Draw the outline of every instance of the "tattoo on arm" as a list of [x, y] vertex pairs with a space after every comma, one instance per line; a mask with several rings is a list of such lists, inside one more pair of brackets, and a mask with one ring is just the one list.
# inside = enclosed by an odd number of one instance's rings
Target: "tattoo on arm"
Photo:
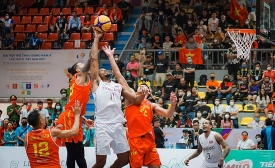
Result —
[[[90, 64], [92, 57], [90, 56], [82, 69], [81, 72], [85, 73], [89, 71], [90, 69]], [[89, 53], [89, 55], [90, 55], [90, 54]]]

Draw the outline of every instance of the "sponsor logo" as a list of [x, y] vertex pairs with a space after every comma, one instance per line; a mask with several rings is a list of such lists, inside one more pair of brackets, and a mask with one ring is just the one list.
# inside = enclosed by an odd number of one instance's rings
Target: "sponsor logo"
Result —
[[228, 161], [225, 165], [224, 168], [253, 168], [253, 162], [249, 159], [242, 160], [240, 161], [236, 161], [235, 159], [233, 160]]
[[10, 85], [8, 84], [6, 84], [6, 89], [10, 89]]
[[206, 151], [214, 150], [216, 148], [213, 146], [209, 146], [211, 147], [206, 147], [202, 149]]
[[23, 83], [21, 83], [19, 87], [21, 88], [19, 89], [24, 89], [25, 88], [25, 84]]
[[50, 86], [50, 84], [47, 84], [47, 88], [51, 87]]
[[25, 90], [22, 90], [21, 93], [21, 95], [25, 95]]
[[31, 91], [27, 91], [27, 95], [31, 95]]
[[38, 88], [38, 84], [36, 84], [38, 83], [34, 84], [34, 88], [37, 89]]
[[212, 144], [213, 142], [213, 140], [210, 140], [209, 143]]
[[85, 57], [85, 53], [83, 52], [78, 55], [76, 55], [77, 60], [78, 59], [81, 59]]
[[45, 85], [42, 84], [40, 87], [41, 88], [45, 88]]
[[19, 88], [18, 87], [18, 85], [16, 84], [12, 84], [12, 88], [15, 89]]
[[31, 84], [26, 84], [26, 89], [31, 89]]

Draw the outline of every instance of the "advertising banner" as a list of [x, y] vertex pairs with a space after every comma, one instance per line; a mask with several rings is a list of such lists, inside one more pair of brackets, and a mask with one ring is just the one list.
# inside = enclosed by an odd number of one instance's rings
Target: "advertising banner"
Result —
[[1, 78], [0, 83], [1, 97], [9, 97], [14, 94], [18, 97], [26, 98], [30, 97], [34, 98], [39, 97], [60, 97], [60, 88], [69, 88], [69, 80], [67, 72], [67, 68], [71, 67], [75, 63], [79, 62], [84, 63], [88, 58], [89, 50], [14, 50], [12, 51], [7, 50], [0, 52], [0, 72]]
[[[164, 168], [200, 168], [202, 164], [203, 158], [202, 154], [189, 162], [189, 167], [184, 164], [185, 159], [191, 155], [196, 150], [188, 149], [158, 149], [158, 153], [159, 153], [162, 165], [161, 167]], [[3, 168], [28, 168], [30, 167], [28, 159], [24, 147], [0, 147], [0, 167]], [[95, 151], [94, 147], [88, 147], [86, 148], [85, 149], [85, 156], [87, 164], [87, 167], [92, 167], [95, 162]], [[66, 168], [66, 159], [67, 155], [66, 148], [61, 146], [59, 151], [60, 157], [60, 164], [62, 168]], [[111, 155], [108, 155], [107, 160], [105, 167], [107, 168], [111, 166], [116, 159], [116, 156], [113, 152]], [[130, 168], [129, 164], [123, 168]], [[47, 165], [44, 166], [47, 167]]]
[[[256, 135], [261, 133], [261, 130], [259, 129], [221, 129], [217, 128], [212, 130], [215, 131], [221, 134], [223, 138], [228, 144], [232, 149], [236, 149], [237, 143], [242, 139], [241, 134], [243, 131], [247, 131], [248, 133], [248, 138], [254, 141], [255, 145], [257, 142], [255, 138]], [[182, 132], [185, 128], [165, 128], [163, 129], [166, 134], [165, 141], [165, 145], [168, 145], [170, 141], [172, 143], [177, 143], [181, 139], [183, 135]], [[193, 129], [189, 129], [187, 130], [191, 130]]]

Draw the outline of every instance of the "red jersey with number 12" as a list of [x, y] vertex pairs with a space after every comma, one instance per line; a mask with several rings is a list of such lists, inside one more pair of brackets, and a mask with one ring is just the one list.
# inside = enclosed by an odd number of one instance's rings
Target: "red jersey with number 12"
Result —
[[59, 155], [59, 146], [55, 143], [53, 139], [50, 131], [45, 129], [41, 129], [37, 130], [33, 130], [26, 135], [27, 137], [27, 145], [26, 152], [30, 163], [30, 167], [33, 168], [46, 168], [44, 167], [51, 168], [61, 168], [60, 164]]

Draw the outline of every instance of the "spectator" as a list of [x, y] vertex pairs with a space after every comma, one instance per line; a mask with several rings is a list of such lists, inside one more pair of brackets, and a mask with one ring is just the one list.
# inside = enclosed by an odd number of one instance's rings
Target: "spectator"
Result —
[[125, 70], [124, 63], [119, 60], [119, 56], [117, 54], [114, 56], [115, 60], [115, 61], [120, 71], [120, 73], [124, 73]]
[[175, 67], [175, 69], [172, 73], [173, 77], [174, 76], [177, 86], [179, 86], [180, 82], [180, 78], [181, 80], [183, 76], [183, 72], [181, 68], [181, 64], [179, 63], [177, 63]]
[[192, 64], [192, 57], [188, 57], [187, 60], [188, 64], [185, 64], [183, 70], [185, 78], [185, 80], [188, 87], [190, 84], [191, 89], [194, 85], [195, 77], [195, 66], [196, 65]]
[[168, 20], [166, 20], [165, 19], [164, 24], [162, 28], [162, 33], [163, 41], [165, 41], [164, 37], [165, 39], [168, 35], [170, 39], [171, 36], [172, 38], [172, 27], [168, 22]]
[[9, 2], [9, 3], [6, 7], [7, 10], [9, 14], [9, 16], [13, 16], [16, 12], [16, 11], [18, 8], [14, 3], [14, 1], [12, 0], [10, 1]]
[[3, 127], [2, 128], [5, 133], [8, 129], [8, 126], [9, 120], [10, 119], [6, 118], [3, 120]]
[[93, 23], [92, 23], [90, 14], [88, 12], [85, 16], [84, 20], [82, 24], [81, 34], [82, 33], [91, 33], [92, 31], [92, 27]]
[[176, 128], [177, 124], [177, 122], [174, 117], [173, 115], [172, 117], [168, 118], [165, 125], [169, 128]]
[[[163, 44], [163, 50], [170, 50], [172, 44], [173, 44], [170, 40], [170, 36], [169, 35], [165, 35], [165, 42]], [[169, 58], [170, 60], [171, 56], [171, 52], [166, 51], [165, 54], [165, 56]]]
[[9, 117], [9, 122], [14, 123], [15, 121], [18, 125], [19, 123], [20, 117], [20, 113], [22, 106], [20, 106], [16, 103], [17, 97], [14, 95], [13, 94], [10, 98], [10, 100], [12, 104], [7, 107], [7, 114]]
[[191, 141], [193, 148], [191, 149], [197, 149], [198, 145], [198, 141], [199, 137], [203, 132], [203, 130], [199, 128], [199, 121], [197, 120], [193, 120], [193, 127], [194, 131], [192, 131], [192, 143]]
[[199, 29], [199, 33], [203, 35], [204, 36], [205, 36], [207, 31], [207, 27], [208, 26], [204, 25], [204, 21], [202, 20], [201, 20], [198, 25], [197, 28]]
[[129, 12], [130, 4], [124, 0], [121, 0], [121, 1], [117, 3], [117, 5], [122, 11], [123, 19], [126, 21], [124, 22], [128, 22], [128, 18]]
[[104, 15], [109, 17], [110, 16], [110, 12], [106, 4], [103, 4], [102, 8], [98, 11], [97, 15], [100, 16], [100, 15]]
[[48, 126], [51, 126], [52, 122], [54, 119], [52, 119], [52, 115], [54, 112], [54, 108], [52, 107], [53, 101], [52, 99], [48, 99], [46, 100], [47, 102], [47, 107], [44, 109], [48, 110], [49, 116]]
[[234, 101], [237, 102], [238, 98], [243, 104], [244, 107], [245, 105], [245, 104], [243, 100], [244, 100], [244, 98], [248, 96], [248, 92], [249, 84], [247, 77], [248, 76], [243, 76], [242, 81], [239, 83], [238, 88], [238, 93], [235, 93], [234, 97]]
[[63, 111], [63, 109], [60, 103], [58, 101], [55, 105], [54, 109], [51, 116], [50, 116], [52, 121], [53, 121], [58, 118]]
[[269, 76], [271, 80], [272, 84], [273, 83], [275, 82], [275, 70], [272, 70], [272, 68], [271, 64], [267, 64], [266, 67], [267, 65], [267, 69], [268, 70], [264, 71], [262, 78], [266, 78], [264, 77]]
[[264, 122], [260, 120], [260, 113], [254, 113], [254, 120], [250, 122], [247, 126], [247, 128], [254, 129], [262, 129], [266, 126], [264, 125], [265, 123]]
[[273, 86], [273, 82], [272, 84], [271, 80], [269, 76], [265, 76], [264, 79], [263, 83], [262, 84], [261, 88], [265, 90], [265, 94], [269, 96], [269, 98], [271, 98], [273, 93], [273, 89], [274, 91]]
[[53, 6], [55, 8], [59, 7], [61, 9], [61, 11], [64, 6], [64, 1], [62, 0], [56, 0]]
[[138, 61], [139, 66], [138, 71], [138, 75], [139, 77], [143, 77], [144, 75], [143, 71], [144, 71], [142, 66], [143, 66], [144, 63], [146, 59], [145, 54], [146, 56], [146, 50], [144, 47], [142, 50], [141, 49], [138, 57], [138, 59], [139, 63]]
[[174, 22], [173, 26], [171, 32], [172, 30], [172, 36], [174, 39], [178, 36], [178, 32], [180, 29], [183, 33], [183, 29], [179, 26], [178, 26], [177, 22]]
[[202, 43], [202, 39], [203, 35], [201, 34], [200, 33], [198, 28], [195, 29], [195, 34], [193, 36], [194, 42], [198, 44], [196, 45], [200, 45]]
[[[222, 47], [223, 49], [227, 49], [231, 48], [230, 37], [228, 36], [226, 36], [223, 41], [222, 43]], [[227, 58], [224, 59], [227, 60]], [[232, 42], [232, 44], [233, 44], [233, 43]]]
[[230, 100], [232, 96], [232, 83], [229, 79], [229, 76], [228, 75], [224, 75], [223, 80], [219, 87], [219, 89], [220, 93], [219, 93], [218, 97], [221, 101], [224, 98], [226, 98], [228, 106], [230, 101]]
[[265, 90], [262, 88], [260, 91], [259, 95], [257, 96], [256, 101], [257, 108], [255, 112], [256, 113], [264, 112], [266, 117], [268, 116], [268, 112], [267, 107], [270, 102], [270, 99], [268, 95], [266, 95]]
[[193, 86], [191, 90], [191, 95], [193, 99], [193, 105], [194, 103], [193, 107], [195, 111], [197, 111], [199, 106], [201, 102], [198, 101], [200, 101], [200, 97], [198, 96], [198, 92], [196, 87]]
[[151, 48], [150, 44], [146, 42], [146, 39], [147, 38], [143, 37], [141, 38], [141, 42], [138, 46], [138, 50], [149, 49]]
[[252, 150], [256, 148], [256, 146], [254, 142], [250, 139], [248, 139], [248, 133], [245, 131], [243, 131], [242, 134], [242, 140], [239, 141], [237, 145], [237, 150]]
[[243, 26], [244, 29], [250, 29], [249, 20], [250, 19], [246, 19], [246, 20]]
[[136, 30], [137, 29], [139, 32], [139, 34], [142, 34], [143, 30], [150, 30], [151, 26], [150, 25], [150, 20], [149, 20], [144, 16], [146, 15], [145, 11], [142, 11], [141, 15], [142, 16], [138, 18], [134, 26]]
[[42, 101], [38, 101], [37, 104], [38, 110], [44, 115], [45, 119], [45, 125], [46, 123], [45, 127], [46, 129], [49, 119], [49, 113], [47, 109], [43, 108], [43, 102]]
[[159, 34], [155, 34], [154, 36], [154, 40], [151, 48], [154, 49], [162, 49], [162, 44], [163, 44], [160, 40], [160, 35]]
[[18, 126], [18, 125], [15, 121], [13, 124], [13, 130], [15, 131]]
[[153, 24], [151, 30], [151, 37], [154, 37], [155, 35], [159, 35], [159, 37], [161, 33], [162, 35], [162, 27], [158, 22], [156, 19], [153, 21]]
[[211, 116], [211, 120], [214, 120], [215, 121], [217, 125], [215, 126], [218, 128], [220, 128], [221, 124], [222, 117], [226, 110], [225, 110], [224, 106], [220, 104], [220, 99], [216, 98], [215, 100], [214, 107], [212, 110]]
[[223, 120], [221, 120], [221, 128], [233, 128], [233, 121], [231, 120], [231, 116], [229, 112], [225, 112]]
[[201, 105], [198, 109], [198, 111], [201, 111], [202, 113], [202, 117], [208, 120], [210, 120], [210, 117], [211, 111], [210, 107], [206, 105], [207, 103], [205, 98], [203, 98], [202, 101]]
[[48, 18], [47, 25], [47, 29], [49, 33], [51, 33], [55, 32], [55, 27], [56, 29], [55, 23], [56, 25], [56, 19], [53, 15], [53, 13], [50, 13]]
[[139, 37], [138, 39], [139, 43], [142, 42], [141, 39], [143, 36], [145, 39], [147, 44], [150, 40], [150, 38], [148, 34], [146, 29], [145, 28], [142, 32], [142, 33]]
[[215, 73], [211, 73], [210, 76], [210, 81], [209, 79], [206, 83], [206, 99], [208, 104], [208, 100], [211, 99], [214, 105], [215, 100], [218, 95], [218, 91], [217, 93], [219, 87], [219, 83], [215, 80]]
[[182, 89], [178, 89], [177, 91], [178, 105], [178, 110], [176, 111], [180, 112], [184, 112], [185, 107], [184, 96], [185, 98], [185, 93]]
[[141, 11], [144, 11], [146, 14], [145, 18], [146, 17], [149, 21], [153, 21], [152, 20], [153, 9], [149, 6], [149, 1], [148, 0], [144, 0], [144, 7], [142, 7]]
[[20, 112], [21, 116], [22, 114], [22, 118], [25, 117], [23, 118], [27, 118], [30, 113], [31, 111], [32, 113], [32, 109], [30, 108], [32, 108], [32, 104], [29, 102], [28, 102], [25, 104], [22, 105], [26, 105], [26, 109], [22, 109]]
[[192, 119], [194, 120], [193, 121], [197, 120], [199, 123], [199, 129], [203, 129], [203, 123], [205, 120], [206, 119], [202, 117], [202, 112], [198, 110], [196, 114], [197, 117]]
[[63, 87], [60, 91], [61, 97], [59, 100], [60, 105], [63, 107], [65, 107], [65, 106], [68, 102], [68, 94], [66, 89], [64, 88]]
[[5, 142], [4, 146], [16, 146], [17, 142], [17, 138], [16, 133], [13, 129], [12, 123], [8, 123], [8, 128], [6, 132], [4, 132], [4, 144]]
[[250, 21], [250, 18], [253, 22], [255, 26], [256, 24], [256, 0], [246, 0], [246, 6], [249, 13], [248, 14], [248, 21]]
[[139, 64], [139, 63], [135, 61], [135, 57], [133, 54], [130, 58], [130, 62], [127, 64], [126, 69], [126, 70], [130, 71], [132, 77], [134, 77], [137, 83], [138, 78]]
[[130, 88], [135, 89], [136, 87], [135, 79], [132, 75], [130, 71], [126, 70], [125, 77], [125, 79]]
[[147, 79], [151, 82], [150, 83], [152, 87], [154, 83], [154, 65], [152, 61], [152, 58], [149, 54], [148, 56], [147, 54], [146, 59], [142, 66], [144, 75], [146, 75]]
[[179, 141], [179, 143], [183, 143], [188, 145], [189, 140], [189, 136], [188, 131], [189, 130], [185, 129], [181, 132], [183, 132], [183, 136], [182, 137]]
[[201, 21], [202, 19], [204, 23], [202, 24], [208, 26], [208, 21], [209, 17], [207, 9], [203, 9], [202, 14], [200, 17]]
[[199, 18], [196, 12], [197, 11], [193, 11], [191, 17], [191, 21], [193, 26], [197, 27], [199, 24]]
[[182, 48], [182, 44], [179, 43], [179, 40], [175, 39], [173, 44], [171, 45], [171, 49], [172, 48], [176, 50]]
[[85, 139], [83, 143], [85, 147], [94, 147], [95, 145], [94, 141], [95, 135], [95, 129], [93, 128], [88, 127], [90, 126], [86, 126], [86, 128], [84, 130], [85, 135]]
[[174, 14], [172, 10], [169, 6], [169, 1], [165, 1], [165, 8], [163, 10], [164, 15], [166, 16], [169, 23], [170, 24], [172, 24], [172, 21]]
[[261, 138], [264, 142], [264, 149], [267, 150], [275, 150], [275, 138], [274, 140], [275, 134], [275, 127], [272, 126], [273, 122], [270, 118], [267, 118], [265, 121], [266, 128], [264, 128], [261, 132]]
[[260, 150], [264, 150], [264, 142], [261, 138], [261, 134], [257, 134], [255, 137], [257, 142], [256, 147], [256, 149]]
[[234, 28], [237, 29], [239, 29], [243, 27], [241, 26], [239, 21], [240, 20], [236, 19], [233, 25]]
[[251, 71], [251, 78], [254, 77], [256, 83], [258, 84], [263, 81], [263, 77], [262, 79], [263, 73], [263, 69], [262, 71], [261, 66], [259, 62], [258, 62], [256, 63], [255, 64], [255, 70], [253, 71]]
[[[194, 37], [192, 36], [191, 35], [188, 39], [188, 41], [189, 42], [185, 43], [184, 47], [188, 49], [194, 49], [198, 47], [198, 44], [194, 41]], [[191, 59], [192, 61], [192, 58]]]
[[11, 29], [8, 27], [6, 27], [4, 22], [0, 20], [0, 39], [1, 43], [2, 41], [5, 37], [6, 34], [10, 34], [11, 33]]
[[2, 41], [2, 49], [5, 50], [14, 50], [14, 40], [13, 36], [12, 38], [10, 34], [6, 34], [4, 39]]
[[195, 27], [196, 29], [197, 25], [193, 25], [191, 18], [190, 20], [189, 18], [187, 23], [189, 24], [186, 25], [184, 31], [185, 29], [184, 33], [186, 36], [188, 38], [193, 36], [195, 32]]
[[166, 79], [166, 73], [170, 71], [170, 67], [168, 61], [165, 59], [164, 58], [163, 52], [158, 52], [157, 55], [158, 53], [158, 58], [155, 62], [156, 73], [155, 78], [156, 82], [157, 90], [160, 90], [163, 84]]
[[219, 20], [220, 19], [216, 18], [217, 14], [218, 13], [214, 12], [213, 11], [212, 16], [208, 21], [208, 30], [214, 34], [217, 30], [217, 28], [219, 24]]
[[238, 80], [242, 80], [243, 75], [244, 76], [247, 76], [249, 79], [251, 75], [251, 70], [248, 69], [247, 64], [245, 61], [243, 63], [242, 61], [241, 67], [238, 71], [237, 75], [239, 76], [237, 76]]
[[165, 148], [164, 141], [165, 141], [164, 138], [166, 135], [163, 131], [163, 130], [160, 129], [160, 121], [157, 117], [157, 119], [154, 119], [153, 124], [154, 122], [154, 130], [155, 138], [156, 148]]
[[248, 102], [251, 102], [251, 98], [253, 100], [253, 104], [256, 104], [256, 99], [258, 95], [259, 90], [259, 86], [256, 81], [255, 78], [256, 77], [251, 77], [251, 82], [249, 83], [248, 90], [248, 98], [247, 96]]
[[239, 59], [237, 57], [237, 52], [236, 45], [233, 43], [231, 43], [231, 49], [230, 47], [227, 51], [226, 57], [227, 55], [228, 63], [229, 63], [228, 66], [228, 74], [233, 76], [234, 82], [232, 83], [236, 83], [238, 79], [238, 73], [239, 63]]
[[[159, 7], [160, 9], [159, 4], [160, 3], [156, 2], [154, 4], [154, 8], [152, 10], [153, 14], [152, 12], [152, 20], [155, 21], [155, 19], [159, 14]], [[156, 19], [156, 21], [157, 21], [157, 20]]]
[[17, 127], [16, 132], [16, 134], [18, 142], [18, 146], [24, 146], [24, 138], [28, 132], [30, 132], [32, 129], [32, 127], [28, 126], [28, 123], [27, 118], [23, 117], [21, 120], [21, 126]]
[[231, 98], [230, 103], [226, 108], [225, 112], [229, 112], [231, 116], [231, 120], [232, 118], [234, 128], [239, 128], [238, 119], [239, 109], [237, 105], [236, 106], [233, 98], [232, 100]]
[[69, 32], [70, 35], [73, 31], [74, 32], [80, 33], [81, 23], [80, 17], [77, 16], [77, 12], [75, 11], [72, 12], [72, 17], [70, 17], [69, 22], [68, 29], [67, 29]]
[[61, 17], [57, 18], [55, 26], [57, 30], [57, 32], [59, 35], [64, 34], [66, 34], [68, 25], [67, 22], [67, 20], [64, 16], [62, 12], [61, 11], [60, 16]]
[[[212, 55], [213, 65], [212, 64], [212, 69], [218, 69], [219, 67], [219, 65], [216, 65], [219, 63], [220, 59], [219, 60], [220, 54], [222, 52], [217, 51], [213, 51], [211, 55]], [[218, 39], [216, 38], [214, 38], [213, 42], [210, 47], [212, 49], [222, 49], [221, 45]]]
[[228, 22], [226, 20], [226, 16], [224, 15], [221, 16], [221, 21], [219, 22], [218, 27], [220, 27], [221, 31], [224, 33], [226, 33], [228, 28]]
[[168, 100], [170, 98], [170, 94], [171, 92], [175, 92], [176, 94], [177, 90], [177, 86], [176, 81], [172, 78], [174, 78], [172, 74], [172, 73], [169, 72], [165, 75], [167, 76], [167, 80], [164, 81], [162, 87], [162, 93], [161, 98], [164, 100]]
[[176, 21], [181, 28], [184, 29], [185, 29], [185, 27], [187, 24], [189, 17], [186, 15], [185, 10], [181, 10], [179, 15], [177, 16]]
[[161, 28], [164, 24], [164, 21], [167, 20], [167, 16], [163, 13], [163, 9], [159, 9], [159, 15], [155, 18], [161, 26]]
[[217, 30], [214, 35], [214, 38], [218, 40], [220, 44], [221, 43], [222, 43], [225, 37], [225, 36], [220, 27], [217, 27]]
[[275, 112], [275, 95], [272, 95], [271, 104], [269, 104], [267, 109], [268, 111], [272, 111]]
[[32, 36], [28, 43], [26, 47], [32, 49], [39, 49], [42, 44], [43, 40], [39, 38], [38, 37], [38, 32], [35, 32], [33, 38]]
[[14, 23], [14, 22], [11, 18], [10, 20], [9, 14], [6, 14], [5, 17], [5, 26], [11, 29], [12, 31]]
[[196, 101], [198, 100], [195, 100], [191, 93], [191, 90], [189, 89], [187, 89], [187, 92], [184, 98], [185, 106], [184, 112], [187, 113], [187, 117], [192, 120], [195, 118], [194, 106], [196, 105]]

